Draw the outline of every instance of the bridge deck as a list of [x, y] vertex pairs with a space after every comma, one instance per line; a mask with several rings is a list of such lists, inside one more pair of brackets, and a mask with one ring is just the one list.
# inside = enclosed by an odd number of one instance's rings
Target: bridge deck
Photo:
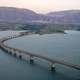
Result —
[[35, 57], [46, 60], [52, 63], [52, 64], [56, 63], [54, 64], [61, 64], [66, 66], [69, 67], [79, 70], [80, 70], [80, 66], [78, 65], [73, 64], [69, 63], [59, 60], [52, 59], [46, 56], [39, 55], [37, 54], [33, 54], [26, 51], [15, 48], [9, 46], [4, 44], [4, 41], [15, 38], [23, 36], [24, 35], [19, 34], [21, 35], [16, 35], [7, 37], [2, 39], [1, 41], [0, 39], [0, 44], [1, 48], [2, 48], [8, 51], [9, 49], [10, 53], [12, 49], [13, 50], [15, 54], [16, 51], [23, 54], [28, 55], [32, 57]]

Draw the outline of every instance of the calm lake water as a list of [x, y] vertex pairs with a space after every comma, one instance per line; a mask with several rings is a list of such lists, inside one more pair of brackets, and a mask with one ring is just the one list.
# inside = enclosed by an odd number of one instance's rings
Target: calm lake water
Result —
[[[59, 60], [63, 60], [67, 62], [80, 65], [80, 32], [78, 31], [66, 31], [67, 34], [53, 34], [37, 35], [29, 35], [22, 37], [13, 39], [13, 40], [6, 41], [5, 44], [9, 45], [10, 46], [24, 50], [30, 52], [34, 54], [39, 54], [45, 56], [47, 56], [51, 58]], [[49, 63], [43, 60], [35, 59], [35, 64], [31, 65], [30, 63], [29, 65], [29, 61], [21, 60], [6, 53], [1, 50], [0, 51], [0, 80], [80, 80], [80, 71], [73, 69], [67, 67], [62, 65], [55, 65], [56, 67], [56, 72], [52, 72], [48, 70]], [[8, 31], [4, 32], [0, 32], [0, 37], [1, 37], [14, 34], [15, 33], [17, 33], [17, 31]]]

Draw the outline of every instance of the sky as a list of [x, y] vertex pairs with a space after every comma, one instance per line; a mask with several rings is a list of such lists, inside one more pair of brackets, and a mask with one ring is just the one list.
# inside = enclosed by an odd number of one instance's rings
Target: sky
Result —
[[30, 9], [38, 13], [44, 13], [44, 14], [49, 12], [52, 11], [56, 11], [65, 10], [76, 9], [80, 9], [80, 0], [0, 0], [0, 6], [3, 7], [5, 6], [12, 7], [25, 8]]

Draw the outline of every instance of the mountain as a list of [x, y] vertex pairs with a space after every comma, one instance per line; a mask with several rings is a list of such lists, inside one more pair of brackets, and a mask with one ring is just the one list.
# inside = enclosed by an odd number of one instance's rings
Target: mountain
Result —
[[63, 11], [51, 12], [47, 14], [43, 15], [44, 14], [39, 14], [31, 10], [27, 9], [20, 8], [8, 7], [0, 7], [0, 21], [16, 22], [23, 23], [32, 22], [30, 23], [34, 22], [39, 23], [49, 23], [64, 24], [80, 24], [80, 10], [69, 10]]
[[66, 10], [64, 11], [51, 12], [46, 15], [53, 18], [50, 19], [50, 22], [58, 23], [59, 25], [59, 23], [64, 24], [62, 23], [67, 24], [80, 24], [80, 10]]
[[0, 7], [0, 21], [7, 21], [20, 22], [29, 22], [33, 21], [42, 20], [43, 17], [45, 20], [45, 16], [38, 14], [33, 11], [26, 9], [20, 8], [6, 7]]

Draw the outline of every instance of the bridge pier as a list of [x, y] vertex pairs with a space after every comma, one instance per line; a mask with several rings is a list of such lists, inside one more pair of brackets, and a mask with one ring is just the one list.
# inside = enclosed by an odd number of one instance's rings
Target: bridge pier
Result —
[[22, 55], [17, 56], [21, 59], [22, 59]]
[[50, 63], [49, 70], [51, 71], [55, 71], [55, 63]]
[[30, 64], [34, 63], [33, 56], [30, 56]]
[[14, 56], [14, 52], [15, 53], [13, 49], [11, 49], [12, 56], [13, 54]]
[[4, 47], [3, 46], [3, 50], [8, 53], [10, 53], [10, 50], [8, 48]]
[[9, 54], [11, 54], [11, 50], [10, 49], [6, 49]]
[[14, 49], [14, 54], [15, 52], [14, 56], [19, 57], [21, 60], [22, 56], [20, 53], [21, 52], [19, 52], [15, 50]]
[[16, 53], [13, 54], [16, 58], [17, 54]]

